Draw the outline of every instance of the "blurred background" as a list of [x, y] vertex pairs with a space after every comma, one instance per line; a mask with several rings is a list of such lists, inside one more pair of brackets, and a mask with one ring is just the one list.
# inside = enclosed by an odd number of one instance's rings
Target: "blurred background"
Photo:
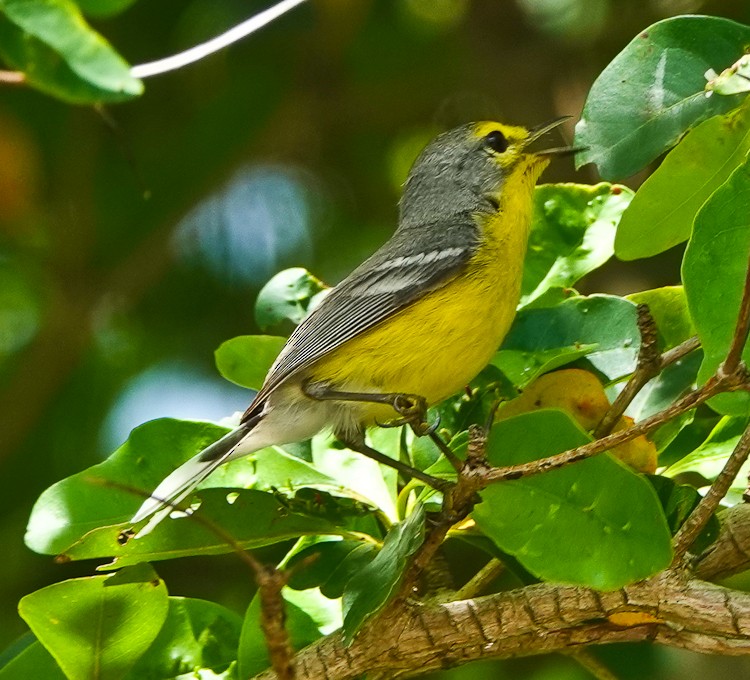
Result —
[[[93, 572], [93, 564], [54, 565], [51, 558], [32, 554], [23, 544], [24, 526], [37, 495], [52, 483], [102, 460], [120, 444], [134, 425], [158, 417], [217, 419], [245, 407], [249, 394], [221, 379], [213, 368], [213, 349], [233, 335], [258, 332], [252, 308], [259, 288], [279, 269], [301, 265], [333, 284], [388, 237], [395, 225], [400, 186], [416, 153], [435, 133], [464, 121], [491, 118], [530, 126], [566, 113], [575, 117], [562, 133], [568, 142], [592, 80], [632, 37], [653, 22], [674, 14], [701, 12], [750, 23], [750, 3], [739, 0], [474, 0], [312, 0], [241, 43], [180, 71], [148, 79], [143, 98], [104, 110], [68, 106], [27, 89], [5, 85], [0, 90], [0, 482], [0, 649], [26, 629], [15, 610], [19, 597], [53, 582]], [[212, 37], [271, 4], [257, 0], [164, 0], [137, 3], [116, 18], [93, 23], [132, 64], [164, 57]], [[213, 598], [242, 613], [254, 588], [244, 568], [231, 556], [156, 565], [173, 594]], [[622, 678], [709, 678], [750, 673], [750, 663], [659, 649], [615, 647], [602, 652]], [[614, 263], [586, 282], [586, 291], [625, 293], [678, 281], [679, 251], [643, 264]], [[505, 677], [561, 680], [590, 677], [565, 656], [478, 665], [433, 677], [474, 680]], [[559, 161], [546, 173], [546, 181], [597, 181], [592, 168], [575, 173], [569, 161]], [[272, 561], [284, 551], [280, 546], [261, 555]]]

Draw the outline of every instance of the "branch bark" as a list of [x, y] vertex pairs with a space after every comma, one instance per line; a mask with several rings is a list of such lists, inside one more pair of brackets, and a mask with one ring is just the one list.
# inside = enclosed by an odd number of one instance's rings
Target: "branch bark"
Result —
[[[297, 657], [299, 680], [352, 680], [367, 672], [387, 672], [389, 678], [403, 678], [480, 659], [499, 659], [578, 649], [589, 645], [646, 640], [700, 652], [737, 655], [750, 653], [750, 595], [686, 577], [682, 571], [669, 571], [615, 592], [603, 593], [578, 587], [543, 584], [480, 598], [423, 606], [411, 604], [396, 628], [381, 618], [376, 629], [367, 629], [346, 649], [340, 634], [334, 634], [303, 650]], [[277, 677], [272, 671], [255, 676], [257, 680], [271, 680]], [[626, 620], [632, 621], [630, 625], [617, 625]]]

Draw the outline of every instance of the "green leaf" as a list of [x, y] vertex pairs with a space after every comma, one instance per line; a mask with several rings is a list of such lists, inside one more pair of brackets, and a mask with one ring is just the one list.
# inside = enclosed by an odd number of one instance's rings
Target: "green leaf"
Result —
[[682, 286], [669, 286], [640, 292], [628, 295], [627, 299], [637, 304], [647, 304], [656, 325], [661, 351], [666, 351], [680, 344], [696, 334], [695, 327], [691, 318], [684, 289]]
[[[655, 378], [648, 382], [631, 403], [626, 413], [637, 422], [657, 413], [668, 407], [689, 390], [695, 388], [698, 371], [702, 360], [702, 352], [696, 351], [667, 367]], [[679, 433], [684, 428], [693, 421], [695, 411], [690, 411], [668, 421], [649, 435], [659, 451], [665, 449]]]
[[[316, 469], [334, 479], [343, 487], [354, 492], [353, 497], [362, 499], [381, 510], [392, 521], [396, 521], [397, 473], [391, 468], [387, 468], [360, 454], [341, 447], [329, 434], [318, 434], [312, 440], [313, 463]], [[367, 433], [370, 445], [386, 455], [395, 458], [399, 458], [400, 432], [398, 428], [386, 429], [374, 429]]]
[[[66, 680], [66, 676], [53, 657], [40, 642], [34, 641], [16, 653], [0, 669], [0, 680], [14, 680], [38, 678], [46, 680]], [[34, 636], [29, 633], [32, 639], [35, 640]]]
[[[704, 442], [692, 452], [665, 470], [664, 475], [673, 478], [685, 473], [692, 472], [700, 474], [707, 482], [713, 482], [721, 471], [750, 421], [749, 416], [735, 417], [726, 416], [722, 418], [710, 433]], [[733, 484], [733, 488], [739, 488], [744, 489], [747, 485], [747, 473], [750, 468], [750, 463], [746, 463]]]
[[[588, 147], [576, 156], [577, 166], [595, 162], [601, 176], [612, 181], [633, 175], [675, 144], [688, 128], [712, 116], [732, 109], [742, 100], [741, 96], [706, 98], [704, 73], [710, 68], [720, 69], [730, 66], [743, 54], [750, 39], [750, 28], [723, 18], [700, 16], [679, 16], [658, 22], [636, 36], [604, 70], [592, 86], [580, 120], [576, 127], [575, 144]], [[661, 238], [649, 230], [648, 238]], [[651, 223], [645, 223], [642, 229], [651, 229]]]
[[215, 360], [217, 368], [221, 375], [228, 380], [243, 387], [259, 390], [262, 385], [271, 366], [286, 342], [284, 337], [258, 335], [247, 335], [235, 337], [222, 343], [215, 352]]
[[573, 184], [544, 185], [537, 187], [534, 196], [534, 214], [524, 268], [520, 306], [525, 306], [551, 289], [570, 287], [587, 274], [604, 264], [614, 254], [613, 244], [619, 219], [634, 193], [625, 187], [601, 183], [594, 186]]
[[[664, 510], [670, 531], [674, 535], [684, 523], [700, 501], [702, 497], [694, 487], [676, 483], [671, 479], [658, 475], [649, 475], [648, 479], [654, 487]], [[698, 554], [707, 548], [718, 536], [720, 528], [718, 519], [713, 514], [691, 547], [691, 551]]]
[[522, 350], [508, 350], [504, 349], [497, 352], [491, 361], [493, 365], [500, 369], [511, 382], [519, 389], [523, 388], [539, 376], [573, 362], [593, 352], [598, 348], [598, 344], [588, 344], [534, 351]]
[[278, 273], [263, 287], [259, 294], [256, 302], [255, 313], [256, 320], [261, 329], [265, 330], [284, 321], [289, 321], [296, 326], [313, 307], [317, 305], [329, 288], [304, 268], [291, 268]]
[[744, 160], [750, 148], [750, 106], [746, 105], [726, 115], [713, 117], [689, 132], [681, 142], [668, 154], [660, 166], [640, 188], [622, 218], [615, 241], [616, 254], [620, 259], [629, 260], [653, 256], [688, 239], [697, 213], [703, 204]]
[[[129, 522], [99, 528], [91, 531], [64, 551], [61, 560], [73, 560], [108, 557], [114, 557], [114, 561], [108, 567], [119, 567], [142, 562], [177, 558], [182, 556], [220, 554], [230, 552], [235, 548], [227, 541], [227, 536], [231, 536], [236, 546], [244, 549], [255, 548], [312, 534], [339, 534], [342, 530], [323, 517], [299, 514], [291, 510], [284, 500], [272, 494], [253, 490], [240, 490], [229, 493], [222, 489], [206, 489], [200, 493], [200, 505], [192, 515], [166, 520], [150, 533], [123, 543], [118, 539], [122, 531], [131, 528]], [[221, 532], [216, 532], [215, 526], [221, 527]]]
[[[293, 649], [299, 650], [341, 626], [341, 605], [339, 601], [326, 599], [317, 589], [296, 591], [284, 586], [281, 592], [286, 613], [285, 626]], [[270, 666], [270, 661], [264, 635], [260, 626], [261, 614], [260, 597], [256, 594], [249, 606], [244, 620], [239, 648], [239, 676], [243, 678], [253, 677]]]
[[49, 586], [24, 597], [19, 604], [19, 612], [36, 636], [56, 660], [68, 678], [105, 678], [115, 680], [124, 677], [155, 639], [167, 616], [168, 600], [166, 586], [151, 570], [136, 568], [108, 576], [99, 576], [69, 580]]
[[577, 297], [566, 300], [554, 307], [526, 309], [520, 310], [501, 349], [532, 353], [544, 352], [563, 348], [580, 347], [596, 344], [598, 348], [586, 355], [586, 361], [612, 381], [634, 371], [640, 339], [636, 321], [636, 307], [629, 301], [614, 296], [594, 295], [589, 297]]
[[140, 95], [144, 91], [141, 81], [131, 76], [129, 65], [103, 38], [87, 24], [76, 4], [70, 0], [0, 0], [0, 8], [6, 19], [0, 18], [0, 53], [9, 66], [23, 72], [30, 84], [67, 102], [83, 104], [123, 101]]
[[378, 548], [372, 543], [353, 540], [331, 540], [327, 536], [326, 539], [304, 548], [294, 554], [285, 566], [294, 570], [288, 585], [295, 590], [303, 590], [315, 587], [319, 587], [323, 595], [333, 599], [341, 597], [349, 580], [370, 562], [378, 553]]
[[147, 651], [135, 665], [127, 676], [127, 680], [160, 680], [183, 675], [203, 677], [202, 672], [208, 671], [212, 672], [211, 678], [227, 669], [236, 659], [242, 623], [240, 615], [213, 602], [192, 598], [170, 597], [167, 617], [158, 635]]
[[43, 492], [33, 508], [25, 537], [26, 545], [34, 551], [45, 554], [58, 554], [89, 531], [97, 528], [126, 522], [134, 514], [145, 498], [167, 474], [224, 434], [228, 430], [212, 424], [159, 418], [134, 429], [125, 443], [104, 462], [58, 482]]
[[[699, 383], [705, 382], [717, 369], [726, 356], [732, 340], [747, 272], [750, 249], [750, 213], [747, 209], [750, 199], [750, 160], [734, 171], [726, 183], [719, 188], [704, 205], [696, 217], [693, 234], [685, 253], [682, 269], [682, 276], [691, 316], [702, 344], [704, 359], [699, 374]], [[742, 415], [750, 410], [750, 394], [744, 391], [719, 395], [709, 401], [709, 405], [720, 413], [727, 415]], [[746, 362], [750, 360], [750, 352], [746, 347], [742, 357]]]
[[414, 554], [424, 541], [424, 510], [422, 504], [417, 504], [412, 513], [406, 520], [391, 527], [377, 556], [348, 582], [343, 597], [344, 623], [343, 628], [346, 645], [350, 644], [362, 625], [386, 604], [400, 582], [410, 556]]
[[[669, 531], [657, 496], [648, 481], [605, 454], [554, 471], [513, 481], [495, 484], [481, 492], [482, 502], [474, 509], [473, 516], [480, 529], [504, 551], [512, 555], [530, 572], [545, 580], [578, 584], [605, 590], [612, 590], [653, 574], [669, 565], [672, 556]], [[488, 459], [494, 465], [513, 465], [556, 454], [589, 442], [588, 436], [563, 411], [541, 410], [499, 422], [493, 428], [488, 447]]]

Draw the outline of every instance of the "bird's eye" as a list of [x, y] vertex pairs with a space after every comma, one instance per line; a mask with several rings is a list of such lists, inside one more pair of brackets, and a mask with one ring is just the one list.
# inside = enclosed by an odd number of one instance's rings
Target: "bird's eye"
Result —
[[485, 135], [484, 141], [487, 147], [498, 153], [502, 153], [507, 150], [509, 145], [508, 141], [501, 131], [495, 130]]

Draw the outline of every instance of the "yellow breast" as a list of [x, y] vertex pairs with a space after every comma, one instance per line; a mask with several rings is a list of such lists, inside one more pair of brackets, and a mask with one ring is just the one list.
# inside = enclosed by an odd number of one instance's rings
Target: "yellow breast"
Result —
[[[466, 270], [438, 290], [431, 292], [363, 334], [353, 339], [317, 363], [309, 373], [312, 378], [330, 381], [341, 389], [366, 392], [395, 392], [421, 395], [434, 404], [461, 390], [484, 368], [499, 346], [513, 319], [519, 296], [523, 261], [528, 233], [529, 210], [504, 210], [481, 225], [483, 238], [477, 253]], [[393, 417], [393, 410], [363, 405], [363, 417], [369, 421], [383, 421]], [[512, 225], [507, 222], [508, 215], [517, 217]], [[348, 360], [341, 361], [344, 353]]]

